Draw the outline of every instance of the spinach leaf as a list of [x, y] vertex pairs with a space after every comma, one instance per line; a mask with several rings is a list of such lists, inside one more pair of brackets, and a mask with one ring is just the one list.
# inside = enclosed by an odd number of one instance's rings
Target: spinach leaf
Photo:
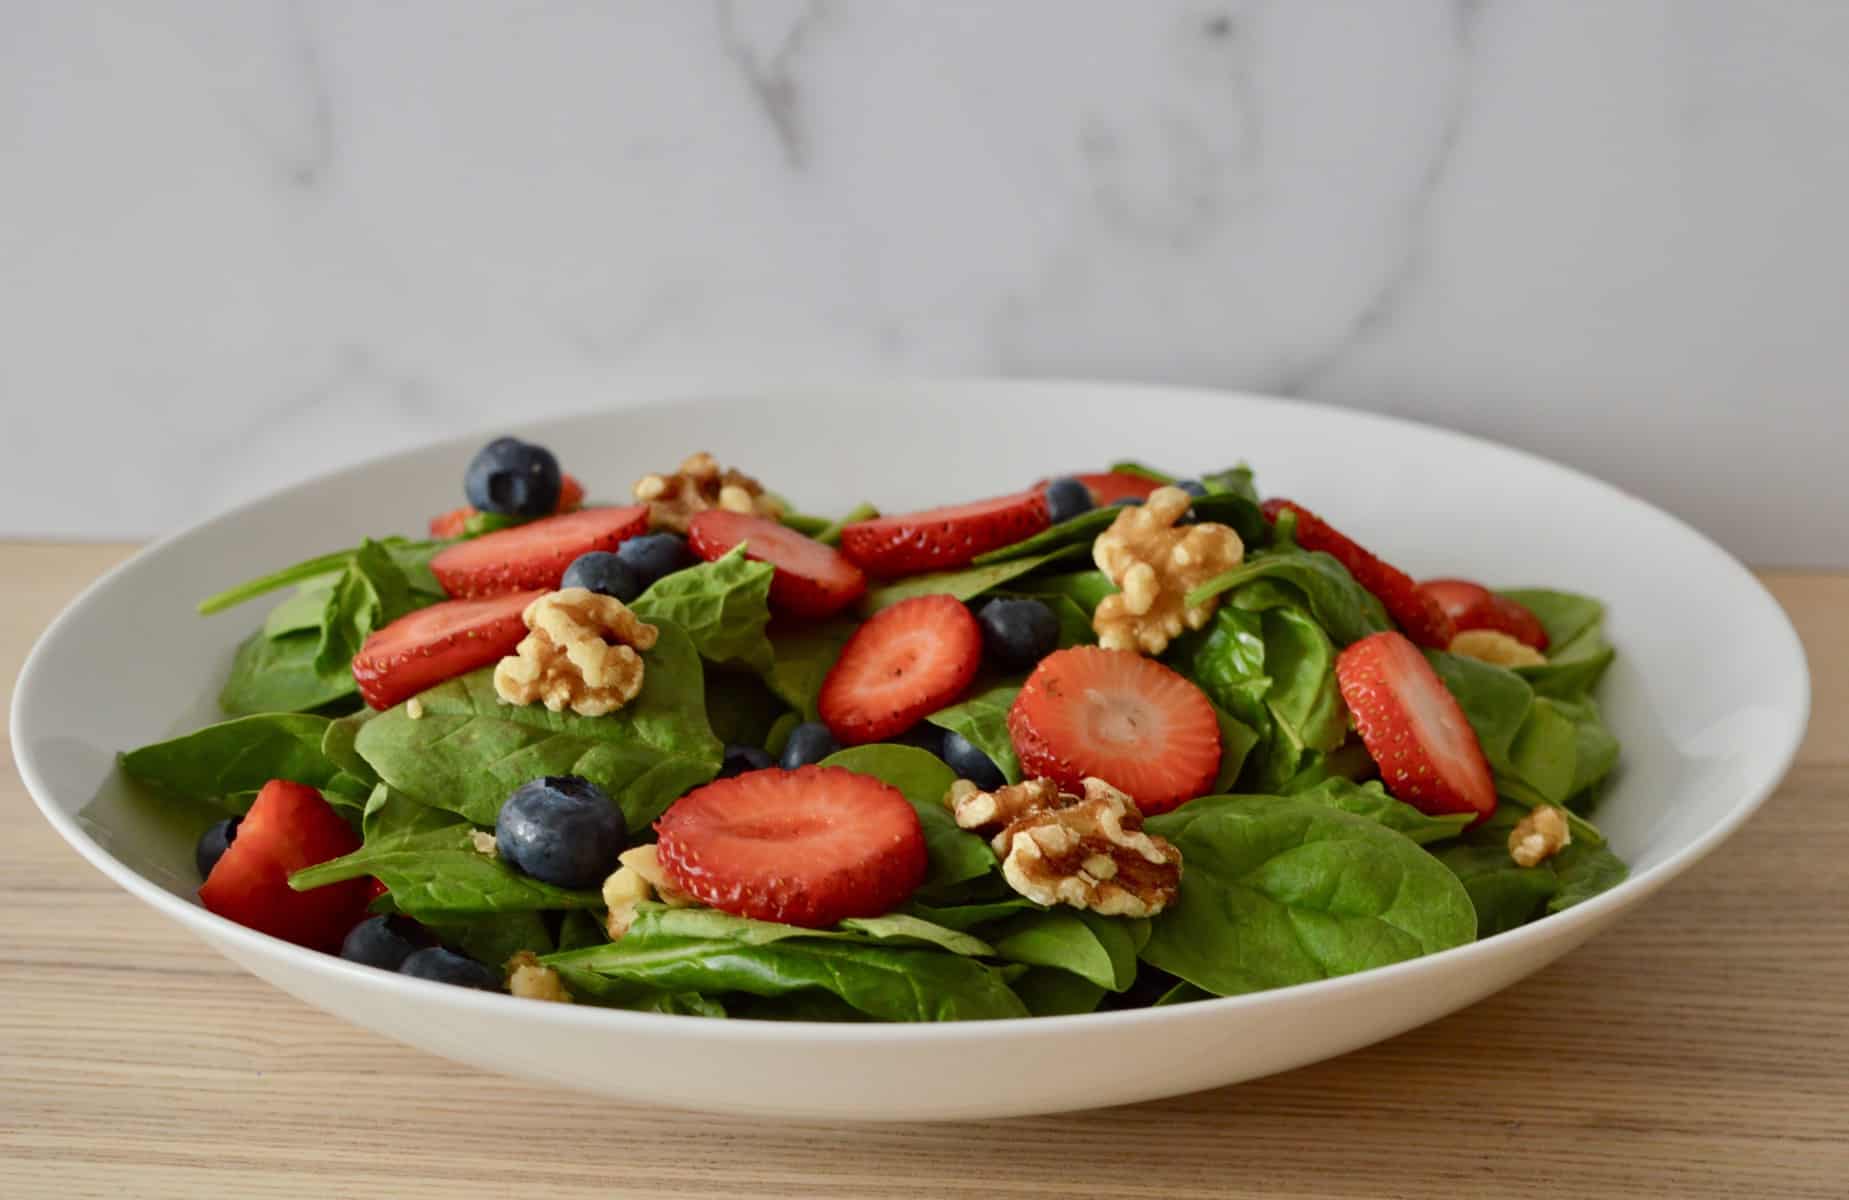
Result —
[[1256, 505], [1259, 499], [1252, 470], [1248, 465], [1241, 463], [1231, 468], [1202, 475], [1201, 481], [1211, 494], [1227, 493], [1239, 496]]
[[356, 693], [357, 689], [350, 671], [324, 675], [316, 669], [320, 643], [319, 630], [310, 629], [272, 638], [259, 631], [240, 644], [218, 699], [221, 710], [231, 716], [307, 712]]
[[411, 588], [401, 571], [380, 544], [367, 539], [350, 555], [346, 565], [327, 593], [314, 666], [317, 673], [325, 676], [350, 674], [352, 661], [371, 632], [426, 603]]
[[635, 922], [621, 941], [549, 957], [545, 962], [573, 974], [584, 973], [670, 992], [724, 993], [736, 991], [761, 996], [781, 996], [809, 990], [828, 991], [860, 1012], [880, 1020], [921, 1021], [997, 1018], [1026, 1015], [1026, 1010], [996, 969], [971, 958], [941, 951], [842, 936], [814, 936], [811, 930], [775, 937], [748, 930], [717, 937], [695, 937], [663, 931], [682, 924], [665, 919], [670, 910], [640, 909]]
[[1263, 701], [1273, 682], [1265, 672], [1265, 644], [1261, 614], [1222, 604], [1204, 629], [1175, 640], [1163, 661], [1196, 684], [1215, 705], [1248, 726], [1263, 731], [1269, 728], [1270, 718]]
[[925, 881], [918, 891], [920, 897], [940, 896], [956, 885], [990, 875], [998, 869], [997, 860], [984, 839], [959, 827], [942, 800], [957, 776], [938, 758], [916, 747], [888, 744], [876, 744], [845, 749], [821, 761], [823, 766], [836, 766], [880, 779], [901, 791], [917, 813], [924, 831], [929, 864]]
[[705, 672], [706, 713], [714, 735], [723, 743], [764, 746], [774, 725], [785, 715], [792, 715], [783, 702], [770, 692], [759, 677], [737, 671], [719, 669], [708, 666]]
[[1473, 939], [1476, 921], [1467, 893], [1456, 877], [1411, 841], [1373, 821], [1296, 798], [1255, 797], [1204, 806], [1197, 802], [1148, 820], [1147, 829], [1168, 838], [1181, 849], [1185, 865], [1178, 901], [1154, 919], [1142, 957], [1151, 964], [1217, 995], [1233, 995], [1351, 973], [1463, 944]]
[[1416, 844], [1424, 845], [1457, 837], [1474, 821], [1474, 814], [1462, 813], [1433, 816], [1390, 796], [1378, 780], [1360, 784], [1344, 778], [1330, 777], [1307, 789], [1293, 793], [1294, 798], [1335, 808], [1368, 819], [1405, 836]]
[[881, 584], [870, 589], [860, 605], [862, 615], [867, 616], [901, 601], [922, 595], [943, 594], [966, 601], [1054, 562], [1084, 555], [1084, 545], [1068, 545], [1045, 553], [984, 566], [975, 566], [948, 571], [915, 576]]
[[260, 635], [269, 638], [280, 638], [292, 633], [311, 630], [318, 635], [323, 623], [329, 599], [335, 588], [335, 576], [330, 576], [324, 581], [311, 581], [302, 585], [288, 598], [278, 604], [267, 616]]
[[890, 913], [878, 917], [849, 919], [841, 922], [841, 930], [868, 935], [879, 942], [932, 946], [962, 956], [993, 956], [997, 953], [988, 943], [965, 932], [943, 926], [914, 915], [899, 913]]
[[1231, 788], [1239, 777], [1251, 752], [1261, 742], [1261, 735], [1215, 705], [1215, 714], [1220, 730], [1222, 750], [1220, 767], [1212, 786], [1216, 792]]
[[812, 538], [829, 529], [835, 523], [827, 518], [802, 514], [787, 510], [778, 517], [779, 522], [785, 526]]
[[1186, 981], [1179, 981], [1163, 993], [1153, 1002], [1152, 1007], [1162, 1007], [1205, 1000], [1214, 998], [1212, 994]]
[[1121, 460], [1112, 464], [1108, 469], [1109, 473], [1129, 475], [1148, 480], [1158, 484], [1167, 485], [1175, 483], [1177, 478], [1145, 464], [1132, 460]]
[[569, 965], [554, 954], [543, 960], [556, 967], [566, 989], [577, 1003], [625, 1010], [721, 1018], [727, 1017], [727, 1010], [718, 999], [693, 991], [673, 992], [618, 978], [610, 978]]
[[376, 876], [387, 886], [397, 910], [415, 918], [441, 924], [456, 916], [542, 910], [602, 907], [602, 898], [597, 892], [564, 890], [520, 874], [474, 847], [475, 826], [455, 814], [426, 806], [383, 785], [375, 789], [363, 819], [364, 845], [352, 854], [298, 872], [289, 879], [292, 889], [306, 890], [359, 877]]
[[1477, 917], [1477, 937], [1484, 938], [1519, 927], [1538, 917], [1560, 887], [1554, 872], [1545, 864], [1530, 869], [1517, 866], [1510, 857], [1507, 846], [1508, 824], [1497, 829], [1475, 831], [1466, 841], [1438, 850], [1436, 859], [1457, 876], [1466, 889]]
[[1078, 545], [1090, 546], [1096, 537], [1110, 526], [1122, 510], [1116, 506], [1091, 509], [1021, 540], [978, 555], [971, 561], [976, 567], [1008, 562]]
[[1138, 936], [1141, 931], [1133, 928], [1143, 923], [1064, 908], [1022, 914], [996, 927], [991, 933], [996, 953], [1005, 960], [1072, 972], [1109, 991], [1122, 992], [1134, 981], [1137, 969]]
[[1547, 908], [1548, 913], [1558, 912], [1583, 902], [1623, 882], [1628, 876], [1628, 867], [1607, 847], [1592, 844], [1576, 836], [1572, 842], [1547, 862], [1559, 884], [1559, 890], [1549, 898]]
[[1265, 701], [1277, 725], [1298, 750], [1330, 751], [1342, 744], [1347, 734], [1348, 712], [1342, 700], [1335, 674], [1336, 649], [1321, 628], [1301, 608], [1273, 607], [1261, 612], [1265, 670], [1271, 681]]
[[543, 775], [574, 774], [590, 779], [620, 803], [630, 830], [642, 830], [688, 789], [709, 781], [718, 771], [722, 746], [707, 726], [701, 663], [688, 636], [664, 621], [655, 647], [645, 656], [646, 672], [641, 695], [614, 714], [592, 718], [569, 712], [553, 713], [539, 705], [511, 706], [501, 702], [492, 684], [492, 669], [484, 669], [438, 685], [417, 697], [424, 715], [414, 720], [401, 705], [369, 719], [358, 732], [355, 748], [385, 782], [424, 803], [457, 812], [479, 825], [493, 825], [504, 799], [520, 784]]
[[829, 621], [776, 630], [770, 636], [774, 661], [766, 682], [774, 694], [808, 721], [818, 720], [817, 703], [822, 682], [859, 624], [848, 617]]
[[990, 902], [941, 906], [935, 906], [913, 901], [906, 905], [905, 911], [938, 926], [963, 931], [971, 930], [978, 926], [1015, 916], [1027, 911], [1041, 911], [1034, 905], [1019, 895]]
[[764, 674], [772, 669], [774, 658], [772, 645], [765, 632], [769, 621], [768, 598], [774, 567], [745, 559], [742, 544], [719, 559], [664, 576], [636, 599], [631, 608], [647, 622], [671, 622], [688, 635], [703, 658], [717, 665], [736, 664]]
[[[508, 961], [523, 950], [539, 956], [554, 952], [554, 941], [540, 913], [533, 911], [514, 911], [473, 917], [460, 920], [422, 921], [441, 942], [498, 971], [504, 971]], [[582, 915], [582, 910], [573, 910], [574, 915]]]
[[380, 781], [371, 767], [358, 753], [355, 744], [359, 729], [375, 714], [370, 708], [352, 715], [330, 720], [323, 733], [321, 745], [322, 754], [327, 760], [364, 787], [369, 796]]
[[1561, 592], [1529, 589], [1508, 591], [1503, 594], [1527, 606], [1540, 619], [1549, 637], [1546, 665], [1518, 668], [1516, 673], [1529, 682], [1537, 694], [1569, 700], [1584, 699], [1597, 686], [1615, 655], [1602, 630], [1604, 606], [1592, 598]]
[[569, 910], [562, 916], [557, 941], [557, 950], [562, 951], [575, 950], [605, 944], [610, 940], [605, 926], [592, 912], [585, 910]]
[[1020, 691], [1019, 685], [1010, 684], [991, 688], [925, 718], [931, 725], [960, 734], [994, 761], [1009, 783], [1018, 783], [1022, 775], [1007, 724], [1008, 713]]
[[1096, 1011], [1107, 993], [1106, 989], [1089, 979], [1066, 970], [1047, 968], [1032, 968], [1010, 981], [1010, 985], [1032, 1017], [1082, 1014]]
[[843, 530], [847, 525], [879, 517], [879, 510], [869, 502], [861, 502], [848, 512], [812, 535], [815, 540], [829, 546], [838, 546], [841, 540]]
[[1101, 570], [1086, 570], [1064, 574], [1051, 574], [1018, 581], [1007, 590], [1014, 593], [1044, 597], [1056, 596], [1071, 600], [1085, 615], [1088, 622], [1103, 597], [1116, 593], [1118, 589]]
[[[196, 609], [202, 616], [220, 612], [281, 588], [310, 582], [345, 570], [364, 548], [341, 550], [315, 557], [235, 586], [200, 602]], [[388, 537], [366, 544], [378, 547], [401, 574], [407, 586], [430, 601], [443, 598], [442, 590], [428, 570], [428, 560], [448, 543], [437, 541], [414, 542], [400, 537]]]
[[1379, 601], [1352, 578], [1336, 559], [1322, 552], [1306, 552], [1285, 543], [1254, 554], [1239, 565], [1192, 590], [1185, 599], [1190, 606], [1203, 603], [1208, 599], [1262, 579], [1291, 586], [1301, 597], [1299, 602], [1334, 641], [1343, 647], [1368, 635], [1392, 628]]
[[[180, 737], [138, 748], [119, 756], [120, 766], [128, 776], [165, 794], [213, 802], [254, 792], [273, 779], [285, 779], [322, 790], [341, 782], [342, 770], [323, 753], [322, 743], [330, 722], [325, 716], [279, 713], [242, 717], [208, 726]], [[354, 785], [345, 782], [339, 790], [351, 793]]]

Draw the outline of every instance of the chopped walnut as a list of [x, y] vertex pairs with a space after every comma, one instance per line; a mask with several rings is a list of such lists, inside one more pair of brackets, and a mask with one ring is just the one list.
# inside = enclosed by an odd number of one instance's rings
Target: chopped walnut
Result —
[[1241, 563], [1244, 546], [1235, 530], [1211, 522], [1177, 525], [1194, 500], [1187, 492], [1175, 487], [1157, 488], [1142, 505], [1127, 507], [1093, 543], [1094, 562], [1121, 590], [1104, 598], [1095, 611], [1092, 624], [1103, 648], [1159, 654], [1186, 629], [1202, 629], [1220, 604], [1217, 597], [1190, 608], [1184, 601], [1188, 591]]
[[495, 833], [481, 830], [476, 830], [471, 832], [471, 843], [476, 852], [490, 858], [498, 858], [498, 847]]
[[1449, 653], [1475, 659], [1502, 667], [1543, 666], [1548, 661], [1543, 654], [1504, 632], [1485, 629], [1475, 629], [1458, 632], [1446, 647]]
[[412, 720], [421, 720], [425, 714], [425, 709], [420, 699], [415, 696], [406, 701], [405, 708], [407, 717]]
[[1552, 857], [1571, 843], [1571, 832], [1565, 812], [1557, 806], [1547, 805], [1535, 808], [1522, 818], [1511, 832], [1508, 843], [1511, 858], [1520, 867], [1533, 867]]
[[1142, 832], [1142, 815], [1128, 796], [1098, 778], [1086, 778], [1083, 797], [1060, 796], [1060, 807], [1035, 809], [1012, 821], [993, 841], [1006, 881], [1020, 894], [1041, 905], [1063, 904], [1109, 916], [1150, 917], [1162, 911], [1177, 895], [1181, 873], [1181, 852], [1165, 839]]
[[619, 862], [626, 868], [633, 870], [647, 883], [654, 897], [670, 907], [678, 908], [695, 906], [698, 902], [693, 898], [671, 886], [659, 861], [657, 848], [653, 843], [630, 848], [619, 856]]
[[983, 791], [972, 781], [960, 779], [953, 784], [945, 800], [960, 828], [993, 834], [1028, 813], [1059, 806], [1061, 798], [1057, 785], [1050, 779], [1040, 778], [1002, 787], [992, 793]]
[[606, 930], [611, 940], [620, 940], [634, 921], [638, 905], [653, 898], [652, 887], [640, 874], [629, 866], [622, 866], [605, 880], [602, 889], [602, 895], [607, 908]]
[[565, 988], [557, 971], [540, 963], [537, 957], [529, 951], [522, 951], [509, 960], [507, 985], [510, 993], [516, 997], [564, 1003], [572, 1003], [572, 998]]
[[734, 469], [722, 469], [712, 455], [703, 451], [690, 455], [672, 475], [651, 474], [643, 476], [634, 486], [634, 498], [649, 505], [651, 528], [685, 533], [692, 515], [715, 508], [774, 519], [782, 515], [782, 505], [769, 495], [757, 480]]
[[555, 713], [568, 707], [584, 716], [602, 716], [621, 707], [641, 692], [645, 668], [639, 653], [654, 647], [658, 630], [640, 620], [620, 600], [579, 588], [566, 588], [535, 599], [522, 614], [530, 633], [518, 644], [515, 655], [501, 659], [493, 676], [496, 693], [504, 703], [520, 705], [542, 702]]

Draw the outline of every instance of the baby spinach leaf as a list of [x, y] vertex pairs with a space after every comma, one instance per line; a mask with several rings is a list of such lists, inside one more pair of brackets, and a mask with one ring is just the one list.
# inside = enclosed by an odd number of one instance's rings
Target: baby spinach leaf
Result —
[[1535, 868], [1519, 868], [1510, 857], [1507, 846], [1508, 825], [1493, 832], [1478, 831], [1465, 841], [1439, 850], [1436, 859], [1457, 876], [1467, 890], [1477, 919], [1477, 937], [1484, 938], [1522, 926], [1542, 914], [1543, 908], [1560, 888], [1555, 874], [1545, 863]]
[[630, 830], [642, 830], [688, 789], [710, 780], [717, 772], [722, 746], [707, 726], [701, 663], [688, 636], [664, 621], [656, 646], [647, 653], [644, 686], [638, 698], [613, 714], [592, 718], [568, 712], [553, 713], [539, 705], [511, 706], [500, 702], [488, 668], [445, 682], [417, 697], [424, 715], [414, 720], [402, 705], [371, 718], [359, 730], [354, 747], [384, 782], [426, 804], [456, 812], [481, 825], [493, 825], [504, 799], [520, 784], [543, 775], [577, 774], [600, 786], [620, 803]]
[[957, 884], [987, 876], [998, 869], [997, 860], [984, 839], [959, 827], [942, 800], [957, 776], [945, 763], [920, 748], [889, 744], [876, 744], [845, 749], [821, 761], [823, 766], [837, 766], [882, 780], [901, 791], [919, 816], [925, 837], [929, 864], [925, 881], [918, 891], [920, 897], [941, 896]]
[[268, 638], [280, 638], [292, 633], [311, 630], [318, 635], [323, 623], [330, 596], [335, 589], [336, 575], [322, 580], [316, 580], [302, 585], [288, 598], [278, 604], [266, 618], [261, 635]]
[[1131, 928], [1143, 923], [1064, 908], [1056, 909], [1026, 913], [1000, 924], [991, 933], [997, 955], [1009, 961], [1068, 971], [1112, 992], [1123, 992], [1136, 977], [1139, 930]]
[[563, 914], [557, 938], [557, 950], [567, 951], [605, 944], [610, 940], [605, 926], [593, 912], [585, 910], [570, 910]]
[[966, 601], [1054, 562], [1084, 555], [1086, 546], [1073, 544], [1043, 553], [998, 563], [916, 576], [881, 584], [870, 589], [860, 605], [862, 615], [867, 616], [906, 599], [924, 595], [943, 594]]
[[772, 645], [765, 633], [769, 620], [768, 595], [774, 568], [768, 564], [747, 560], [742, 543], [720, 559], [663, 576], [630, 606], [647, 622], [669, 621], [688, 635], [703, 658], [715, 664], [737, 664], [761, 673], [770, 672], [774, 659]]
[[316, 669], [320, 643], [319, 630], [310, 629], [272, 638], [259, 631], [240, 644], [218, 699], [221, 710], [232, 716], [297, 713], [317, 709], [358, 691], [349, 669], [326, 675]]
[[638, 906], [637, 923], [646, 915], [646, 931], [651, 934], [690, 938], [729, 939], [753, 945], [767, 944], [791, 938], [817, 938], [868, 943], [929, 946], [968, 956], [991, 956], [994, 952], [986, 942], [967, 933], [913, 915], [892, 913], [870, 918], [848, 919], [835, 929], [819, 929], [740, 917], [707, 908], [672, 908], [652, 902]]
[[1265, 671], [1272, 681], [1265, 697], [1271, 716], [1299, 750], [1330, 751], [1346, 739], [1348, 712], [1342, 700], [1335, 674], [1336, 650], [1323, 630], [1300, 608], [1273, 607], [1261, 612]]
[[1203, 475], [1200, 480], [1210, 493], [1227, 493], [1239, 496], [1256, 505], [1259, 499], [1255, 485], [1253, 471], [1248, 465], [1241, 463], [1233, 467]]
[[1455, 876], [1408, 839], [1368, 819], [1296, 798], [1257, 797], [1205, 806], [1197, 802], [1148, 820], [1147, 829], [1168, 838], [1181, 849], [1185, 863], [1178, 901], [1153, 920], [1143, 958], [1155, 966], [1218, 995], [1232, 995], [1352, 973], [1460, 945], [1473, 939], [1476, 921], [1468, 895]]
[[1086, 570], [1071, 573], [1043, 575], [1017, 581], [1007, 590], [1013, 593], [1044, 597], [1057, 596], [1071, 600], [1085, 615], [1088, 622], [1103, 597], [1116, 593], [1118, 589], [1101, 570]]
[[1122, 510], [1114, 507], [1092, 509], [1049, 527], [1036, 534], [977, 556], [972, 561], [977, 567], [1009, 562], [1077, 545], [1089, 546], [1097, 536], [1111, 525]]
[[727, 1010], [719, 999], [696, 992], [671, 992], [623, 979], [606, 977], [561, 963], [558, 956], [550, 956], [546, 961], [557, 964], [556, 968], [568, 992], [577, 1003], [624, 1010], [721, 1018], [727, 1017]]
[[1216, 705], [1215, 714], [1220, 730], [1222, 750], [1220, 767], [1213, 784], [1215, 792], [1231, 788], [1239, 777], [1250, 753], [1261, 741], [1260, 735]]
[[[451, 921], [421, 921], [441, 942], [498, 971], [504, 971], [508, 961], [522, 951], [542, 956], [554, 952], [554, 941], [540, 913], [533, 911], [515, 911], [474, 917]], [[583, 910], [573, 910], [574, 914], [581, 914]]]
[[356, 749], [355, 742], [359, 729], [375, 714], [374, 710], [365, 709], [358, 713], [329, 721], [323, 734], [321, 748], [324, 757], [342, 772], [363, 784], [369, 795], [380, 779]]
[[1109, 473], [1129, 475], [1164, 485], [1176, 483], [1176, 477], [1134, 460], [1121, 460], [1112, 464], [1108, 469]]
[[1095, 1012], [1107, 994], [1107, 990], [1089, 979], [1066, 970], [1049, 968], [1031, 968], [1010, 981], [1010, 986], [1032, 1016], [1056, 1016]]
[[353, 659], [370, 633], [425, 603], [412, 589], [395, 563], [379, 544], [367, 539], [349, 556], [349, 560], [327, 594], [314, 667], [319, 675], [336, 675], [350, 672]]
[[[315, 557], [235, 586], [200, 602], [196, 609], [203, 615], [211, 615], [281, 588], [304, 583], [342, 571], [365, 549], [361, 548], [341, 550]], [[411, 590], [424, 594], [428, 601], [443, 598], [442, 590], [428, 570], [429, 559], [447, 543], [436, 541], [415, 542], [399, 537], [388, 537], [368, 544], [378, 546], [398, 570]]]
[[787, 527], [812, 538], [827, 530], [834, 522], [828, 518], [786, 511], [778, 517], [780, 523]]
[[1162, 1007], [1205, 1000], [1214, 998], [1212, 994], [1186, 981], [1180, 981], [1161, 994], [1153, 1003], [1152, 1007]]
[[1548, 900], [1547, 912], [1558, 912], [1590, 899], [1622, 883], [1628, 876], [1628, 867], [1607, 847], [1594, 844], [1575, 835], [1574, 841], [1547, 861], [1560, 887]]
[[708, 720], [714, 734], [721, 742], [763, 747], [775, 723], [789, 712], [787, 706], [769, 690], [759, 677], [739, 671], [715, 669], [709, 665], [705, 672], [705, 695]]
[[118, 759], [126, 775], [163, 793], [197, 800], [214, 801], [241, 793], [253, 793], [272, 779], [284, 779], [321, 789], [337, 781], [342, 772], [321, 750], [329, 719], [311, 714], [278, 713], [240, 717], [122, 754]]
[[841, 922], [841, 930], [868, 935], [879, 942], [933, 946], [951, 953], [967, 956], [994, 956], [996, 952], [988, 943], [967, 933], [937, 924], [917, 916], [901, 913], [892, 913], [872, 918], [853, 918]]
[[1020, 691], [1019, 685], [1009, 684], [991, 688], [925, 718], [930, 724], [961, 735], [994, 761], [1010, 784], [1020, 782], [1021, 772], [1007, 724], [1008, 713]]
[[1023, 897], [1015, 896], [991, 902], [935, 906], [913, 901], [906, 905], [906, 911], [936, 925], [957, 930], [967, 931], [994, 921], [1002, 920], [1027, 911], [1041, 911]]
[[1390, 796], [1378, 780], [1359, 784], [1345, 778], [1330, 777], [1307, 789], [1293, 793], [1294, 798], [1335, 808], [1373, 821], [1406, 837], [1417, 844], [1424, 845], [1457, 837], [1473, 822], [1475, 814], [1463, 813], [1432, 816]]
[[766, 681], [772, 692], [807, 720], [817, 720], [817, 701], [823, 681], [858, 624], [849, 617], [777, 630], [770, 635], [774, 662]]
[[1551, 651], [1567, 646], [1598, 627], [1604, 616], [1603, 604], [1591, 597], [1546, 589], [1502, 589], [1501, 594], [1529, 609], [1540, 621], [1548, 636]]
[[1191, 606], [1262, 579], [1289, 585], [1301, 596], [1300, 605], [1308, 610], [1320, 627], [1342, 647], [1371, 634], [1392, 628], [1379, 601], [1356, 582], [1335, 558], [1321, 552], [1306, 552], [1287, 544], [1253, 554], [1239, 565], [1200, 585], [1188, 594], [1186, 601]]
[[1265, 671], [1265, 644], [1261, 614], [1223, 604], [1204, 629], [1175, 640], [1163, 661], [1198, 685], [1217, 706], [1246, 725], [1261, 730], [1271, 724], [1263, 703], [1272, 681]]

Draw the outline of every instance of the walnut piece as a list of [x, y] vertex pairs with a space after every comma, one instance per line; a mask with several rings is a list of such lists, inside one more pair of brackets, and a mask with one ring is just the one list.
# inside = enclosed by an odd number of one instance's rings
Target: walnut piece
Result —
[[555, 713], [568, 707], [584, 716], [602, 716], [620, 708], [641, 692], [645, 668], [639, 652], [653, 648], [659, 631], [639, 619], [620, 600], [578, 588], [567, 588], [540, 596], [521, 615], [530, 632], [517, 646], [515, 655], [501, 659], [492, 678], [498, 697], [505, 703], [520, 705], [542, 702]]
[[945, 800], [960, 828], [992, 835], [1021, 817], [1030, 813], [1059, 806], [1061, 799], [1057, 785], [1050, 779], [1040, 778], [1002, 787], [992, 793], [983, 791], [972, 781], [960, 779], [953, 784]]
[[702, 451], [689, 456], [673, 475], [645, 474], [634, 486], [634, 497], [649, 506], [651, 529], [685, 533], [693, 515], [714, 508], [775, 519], [782, 515], [782, 506], [755, 479], [735, 469], [722, 469], [710, 453]]
[[1533, 867], [1552, 857], [1571, 843], [1571, 832], [1565, 812], [1557, 806], [1545, 805], [1532, 810], [1518, 822], [1509, 837], [1508, 845], [1511, 858], [1520, 867]]
[[1446, 648], [1449, 653], [1472, 658], [1495, 665], [1505, 667], [1541, 666], [1546, 664], [1547, 658], [1538, 651], [1504, 632], [1485, 629], [1459, 631], [1452, 639]]
[[638, 905], [644, 901], [657, 900], [671, 907], [690, 907], [698, 904], [693, 898], [671, 887], [659, 862], [656, 845], [648, 844], [631, 848], [619, 856], [620, 868], [605, 880], [602, 891], [607, 910], [606, 929], [612, 939], [620, 939], [633, 923]]
[[1181, 873], [1181, 851], [1165, 839], [1142, 832], [1142, 815], [1128, 796], [1098, 778], [1085, 778], [1083, 798], [1056, 794], [1057, 806], [1031, 809], [1010, 822], [992, 841], [1007, 881], [1019, 894], [1041, 905], [1063, 904], [1109, 916], [1148, 917], [1161, 912], [1177, 895]]
[[542, 964], [531, 951], [522, 951], [509, 960], [507, 985], [510, 993], [517, 997], [571, 1004], [572, 1000], [556, 970]]
[[1157, 488], [1142, 505], [1126, 507], [1093, 543], [1094, 562], [1121, 590], [1099, 603], [1092, 621], [1102, 647], [1158, 655], [1185, 629], [1202, 629], [1220, 604], [1217, 597], [1190, 608], [1184, 601], [1188, 591], [1241, 563], [1244, 547], [1236, 531], [1219, 523], [1176, 524], [1194, 501], [1188, 493], [1174, 486]]
[[476, 830], [471, 832], [471, 844], [476, 852], [488, 858], [498, 858], [498, 845], [495, 833], [482, 830]]

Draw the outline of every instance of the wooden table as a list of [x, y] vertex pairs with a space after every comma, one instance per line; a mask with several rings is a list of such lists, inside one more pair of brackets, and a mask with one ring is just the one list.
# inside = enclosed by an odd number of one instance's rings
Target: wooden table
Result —
[[[1387, 1196], [1849, 1196], [1849, 700], [1849, 576], [1770, 573], [1765, 578], [1799, 624], [1817, 677], [1815, 715], [1798, 766], [1764, 811], [1727, 845], [1609, 934], [1520, 986], [1450, 1018], [1365, 1051], [1265, 1081], [1128, 1108], [974, 1125], [847, 1125], [753, 1122], [627, 1106], [480, 1073], [349, 1027], [249, 977], [116, 889], [60, 842], [32, 807], [10, 763], [0, 777], [0, 1079], [0, 1197], [209, 1197], [696, 1196], [962, 1197]], [[0, 545], [0, 679], [11, 680], [30, 643], [63, 602], [129, 547]]]

